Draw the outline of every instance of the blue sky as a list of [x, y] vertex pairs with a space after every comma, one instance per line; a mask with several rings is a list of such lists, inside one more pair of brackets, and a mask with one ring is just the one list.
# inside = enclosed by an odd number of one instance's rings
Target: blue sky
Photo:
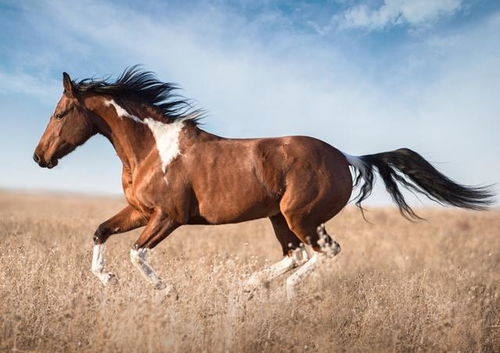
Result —
[[[0, 144], [0, 188], [63, 190], [98, 193], [120, 193], [121, 165], [109, 143], [103, 137], [96, 137], [67, 157], [53, 170], [39, 169], [31, 160], [33, 150], [61, 93], [61, 72], [66, 71], [74, 78], [116, 76], [127, 66], [139, 63], [158, 74], [162, 80], [177, 82], [183, 87], [183, 93], [209, 112], [204, 129], [224, 136], [241, 137], [304, 134], [318, 137], [351, 154], [368, 154], [405, 146], [418, 151], [451, 177], [466, 184], [495, 183], [500, 182], [500, 122], [500, 2], [483, 0], [341, 0], [297, 2], [283, 1], [140, 1], [20, 1], [0, 0]], [[386, 194], [378, 191], [372, 202], [386, 203]]]

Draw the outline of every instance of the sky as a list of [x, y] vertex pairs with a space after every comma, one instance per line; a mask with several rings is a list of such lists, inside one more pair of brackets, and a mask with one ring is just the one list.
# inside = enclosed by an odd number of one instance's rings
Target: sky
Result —
[[[139, 64], [156, 73], [161, 80], [179, 83], [182, 93], [208, 112], [202, 129], [227, 137], [259, 137], [293, 135], [315, 136], [350, 154], [363, 155], [407, 147], [420, 153], [451, 178], [466, 184], [494, 184], [500, 182], [500, 35], [500, 2], [492, 0], [382, 0], [278, 1], [96, 1], [22, 1], [0, 0], [0, 150], [0, 189], [72, 191], [101, 194], [121, 194], [121, 164], [109, 142], [101, 136], [96, 136], [65, 158], [53, 170], [41, 169], [32, 161], [33, 151], [62, 92], [62, 71], [68, 72], [73, 79], [89, 77], [116, 77], [128, 66]], [[383, 204], [389, 200], [385, 192], [377, 191], [371, 202]]]

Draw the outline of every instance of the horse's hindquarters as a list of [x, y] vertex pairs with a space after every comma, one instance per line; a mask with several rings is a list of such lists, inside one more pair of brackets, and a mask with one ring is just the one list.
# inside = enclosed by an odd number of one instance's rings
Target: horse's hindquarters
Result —
[[350, 196], [352, 188], [352, 180], [347, 162], [342, 154], [330, 145], [314, 138], [297, 136], [291, 137], [268, 139], [217, 141], [212, 144], [204, 146], [204, 159], [194, 159], [192, 185], [199, 207], [200, 217], [213, 224], [238, 222], [271, 216], [282, 213], [293, 218], [306, 219], [314, 230], [319, 224], [328, 220], [344, 207]]
[[319, 239], [316, 229], [320, 224], [324, 223], [336, 215], [348, 203], [352, 190], [352, 179], [348, 164], [343, 154], [331, 146], [316, 139], [302, 138], [301, 144], [296, 145], [290, 144], [288, 154], [294, 156], [294, 162], [290, 167], [285, 179], [286, 189], [280, 203], [280, 209], [285, 218], [290, 229], [303, 241], [316, 247]]

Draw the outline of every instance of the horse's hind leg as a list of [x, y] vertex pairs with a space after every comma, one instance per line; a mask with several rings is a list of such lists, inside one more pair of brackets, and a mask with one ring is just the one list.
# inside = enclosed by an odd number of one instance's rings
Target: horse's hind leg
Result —
[[284, 216], [280, 212], [280, 214], [273, 216], [269, 218], [271, 222], [276, 236], [282, 248], [283, 256], [291, 255], [293, 251], [299, 248], [302, 244], [301, 240], [289, 229], [288, 225]]
[[319, 239], [317, 242], [319, 249], [315, 249], [315, 250], [323, 252], [327, 255], [332, 257], [337, 255], [341, 250], [340, 244], [335, 241], [326, 231], [325, 225], [321, 223], [321, 225], [317, 227], [317, 232]]
[[280, 214], [270, 217], [276, 237], [277, 237], [282, 247], [284, 258], [278, 262], [260, 271], [256, 272], [243, 284], [246, 291], [251, 291], [261, 285], [272, 280], [277, 277], [301, 265], [308, 259], [308, 255], [301, 242], [289, 228], [282, 214]]
[[311, 258], [305, 264], [289, 277], [287, 279], [286, 283], [286, 287], [287, 299], [290, 300], [295, 296], [296, 288], [308, 274], [312, 272], [323, 262], [324, 258], [324, 254], [319, 253], [315, 252]]
[[336, 255], [340, 252], [340, 245], [327, 234], [324, 224], [320, 224], [316, 229], [306, 222], [296, 223], [292, 219], [288, 221], [291, 223], [291, 227], [298, 236], [312, 246], [315, 251], [314, 255], [306, 263], [287, 279], [286, 286], [288, 300], [294, 297], [296, 291], [296, 287], [302, 282], [305, 277], [319, 267], [324, 260], [328, 257], [332, 257]]

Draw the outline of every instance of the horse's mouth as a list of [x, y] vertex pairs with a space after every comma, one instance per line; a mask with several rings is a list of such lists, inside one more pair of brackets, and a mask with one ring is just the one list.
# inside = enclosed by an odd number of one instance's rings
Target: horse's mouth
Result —
[[53, 158], [48, 161], [50, 162], [47, 162], [36, 153], [35, 153], [33, 157], [34, 160], [40, 167], [45, 168], [51, 169], [58, 165], [58, 160], [57, 158]]
[[49, 163], [47, 163], [46, 167], [49, 169], [51, 169], [58, 165], [58, 160], [56, 159], [52, 159], [54, 160], [49, 161]]

